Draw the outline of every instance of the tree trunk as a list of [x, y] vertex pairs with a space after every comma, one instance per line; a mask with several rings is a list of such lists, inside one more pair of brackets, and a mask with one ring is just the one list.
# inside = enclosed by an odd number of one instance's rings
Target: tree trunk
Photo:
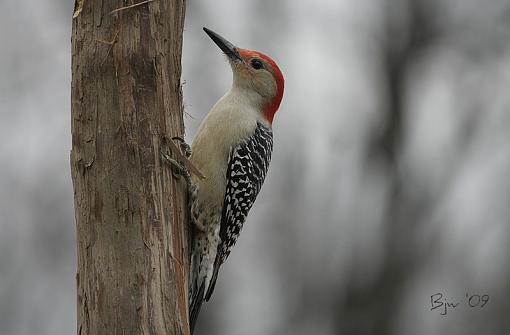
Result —
[[185, 183], [174, 178], [170, 169], [160, 161], [161, 136], [183, 136], [184, 129], [181, 84], [180, 85], [182, 37], [185, 7], [184, 1], [161, 0], [129, 2], [125, 1], [77, 0], [73, 17], [72, 48], [72, 136], [71, 167], [74, 187], [78, 266], [77, 278], [78, 300], [78, 334], [189, 334], [187, 298], [188, 258], [188, 234]]

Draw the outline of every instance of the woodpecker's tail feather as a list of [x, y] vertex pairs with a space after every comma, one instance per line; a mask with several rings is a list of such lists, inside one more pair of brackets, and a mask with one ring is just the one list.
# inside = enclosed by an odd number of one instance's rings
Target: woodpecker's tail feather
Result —
[[220, 265], [220, 259], [218, 256], [215, 261], [214, 267], [214, 271], [208, 288], [206, 294], [205, 292], [205, 281], [202, 281], [199, 289], [194, 285], [194, 291], [192, 291], [191, 302], [189, 311], [190, 329], [191, 334], [193, 335], [195, 325], [202, 305], [204, 301], [208, 302], [214, 290], [217, 278]]
[[193, 239], [194, 239], [192, 251], [190, 276], [189, 299], [190, 302], [189, 311], [190, 333], [193, 334], [194, 330], [200, 309], [203, 302], [204, 293], [205, 289], [205, 282], [200, 280], [199, 272], [201, 259], [200, 254], [196, 252], [197, 250], [197, 235], [195, 229], [193, 229]]
[[219, 232], [220, 228], [219, 225], [220, 215], [205, 215], [200, 215], [197, 220], [200, 222], [207, 222], [205, 231], [198, 229], [198, 224], [193, 231], [193, 237], [191, 255], [191, 261], [189, 294], [190, 308], [189, 306], [190, 326], [191, 330], [195, 326], [202, 303], [208, 300], [217, 277], [217, 270], [220, 260], [217, 256], [218, 245], [220, 244]]
[[200, 287], [191, 298], [191, 303], [189, 312], [190, 326], [190, 330], [191, 334], [193, 334], [196, 323], [200, 310], [201, 307], [204, 300], [205, 283], [203, 283]]
[[[217, 276], [216, 263], [216, 255], [217, 243], [208, 243], [213, 239], [206, 233], [195, 232], [191, 259], [190, 284], [189, 290], [190, 294], [189, 300], [190, 304], [189, 310], [190, 328], [192, 333], [196, 322], [203, 302], [208, 300], [212, 291], [211, 286], [214, 286], [214, 282]], [[206, 299], [204, 299], [206, 292], [208, 294]]]
[[213, 273], [206, 293], [205, 296], [205, 301], [208, 302], [214, 290], [218, 275], [221, 263], [219, 254], [217, 254], [214, 265]]

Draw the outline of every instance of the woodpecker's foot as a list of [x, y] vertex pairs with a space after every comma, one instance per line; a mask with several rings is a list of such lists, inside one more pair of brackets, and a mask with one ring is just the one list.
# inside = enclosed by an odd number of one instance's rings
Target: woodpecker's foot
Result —
[[[185, 180], [188, 186], [188, 190], [192, 188], [193, 184], [191, 180], [191, 176], [190, 173], [183, 163], [182, 163], [177, 159], [172, 158], [169, 153], [175, 153], [177, 146], [172, 142], [168, 138], [164, 137], [162, 142], [161, 155], [162, 160], [166, 162], [167, 164], [171, 165], [174, 177], [179, 178], [182, 176]], [[183, 157], [181, 152], [174, 154], [180, 158], [188, 159]]]
[[189, 158], [191, 155], [191, 147], [186, 143], [184, 139], [178, 136], [174, 136], [173, 138], [172, 136], [172, 140], [176, 140], [179, 141], [181, 152], [186, 156], [184, 157]]
[[[205, 179], [205, 177], [192, 163], [189, 159], [191, 152], [189, 145], [186, 144], [183, 139], [179, 137], [175, 137], [171, 139], [165, 136], [163, 136], [161, 144], [162, 144], [162, 155], [165, 161], [176, 168], [178, 173], [186, 177], [189, 181], [192, 173], [200, 179]], [[174, 139], [176, 139], [180, 142], [179, 146], [174, 143]]]
[[204, 222], [203, 217], [201, 219], [200, 213], [199, 213], [195, 210], [197, 209], [192, 206], [191, 211], [191, 217], [192, 219], [190, 220], [193, 227], [199, 231], [199, 232], [204, 233], [207, 231], [206, 226], [201, 222]]
[[173, 175], [177, 178], [183, 177], [190, 188], [192, 184], [190, 175], [186, 168], [177, 161], [169, 156], [168, 154], [162, 151], [161, 154], [162, 159], [167, 163], [172, 166]]
[[197, 221], [194, 221], [193, 223], [196, 229], [202, 233], [205, 233], [207, 230], [207, 228], [202, 224]]

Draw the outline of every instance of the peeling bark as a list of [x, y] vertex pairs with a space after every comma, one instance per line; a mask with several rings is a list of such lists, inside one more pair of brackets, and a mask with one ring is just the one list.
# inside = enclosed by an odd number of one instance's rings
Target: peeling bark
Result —
[[78, 302], [78, 334], [189, 334], [187, 301], [188, 255], [188, 234], [185, 183], [174, 178], [169, 168], [160, 162], [160, 148], [162, 136], [184, 136], [181, 82], [181, 53], [185, 5], [184, 1], [150, 1], [136, 6], [122, 1], [87, 0], [76, 2], [72, 37], [72, 137], [71, 168], [74, 187], [78, 266], [77, 276]]

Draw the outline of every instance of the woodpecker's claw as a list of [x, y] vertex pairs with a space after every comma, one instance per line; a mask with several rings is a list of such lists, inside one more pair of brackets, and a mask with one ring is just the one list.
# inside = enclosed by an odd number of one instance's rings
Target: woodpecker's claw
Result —
[[172, 166], [173, 170], [172, 168], [173, 175], [177, 178], [181, 177], [180, 176], [184, 177], [185, 180], [189, 187], [192, 184], [190, 175], [186, 168], [177, 161], [169, 156], [168, 154], [162, 151], [161, 152], [161, 156], [163, 160], [167, 163]]
[[[174, 158], [171, 158], [178, 166], [164, 157], [166, 161], [173, 166], [175, 166], [180, 172], [185, 170], [189, 178], [193, 174], [201, 179], [205, 179], [205, 177], [191, 162], [188, 158], [191, 154], [191, 151], [189, 147], [184, 141], [181, 137], [175, 137], [171, 139], [163, 135], [162, 141], [162, 145], [169, 149], [165, 150], [161, 150], [170, 158], [170, 156], [165, 152], [171, 152]], [[180, 147], [176, 145], [173, 141], [173, 139], [178, 139], [180, 142]]]
[[183, 138], [178, 136], [174, 136], [173, 138], [172, 136], [172, 140], [178, 140], [180, 143], [180, 148], [184, 155], [188, 158], [191, 156], [191, 147], [187, 144]]
[[[185, 156], [186, 154], [186, 150], [182, 143], [186, 143], [180, 138], [181, 142], [181, 148], [179, 148], [170, 140], [166, 137], [163, 137], [162, 144], [161, 152], [160, 152], [162, 160], [172, 166], [172, 170], [174, 177], [179, 178], [181, 175], [185, 180], [189, 189], [193, 186], [190, 173], [186, 167], [184, 163], [178, 162], [183, 160], [187, 160], [187, 157], [183, 156], [182, 152], [177, 152], [180, 150], [184, 151]], [[176, 159], [172, 158], [168, 153], [172, 153], [179, 158]]]

